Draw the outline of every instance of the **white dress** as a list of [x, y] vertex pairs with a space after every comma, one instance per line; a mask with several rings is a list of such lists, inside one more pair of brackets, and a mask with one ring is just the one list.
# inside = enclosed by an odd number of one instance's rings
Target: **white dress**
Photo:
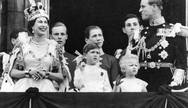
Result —
[[[40, 45], [30, 39], [31, 40], [23, 44], [22, 48], [24, 67], [25, 71], [26, 70], [32, 69], [31, 70], [41, 69], [45, 70], [50, 71], [52, 67], [54, 58], [55, 56], [55, 48], [54, 44], [52, 44], [50, 40], [46, 39], [46, 42]], [[14, 87], [13, 90], [15, 92], [25, 92], [28, 88], [33, 87], [37, 87], [39, 90], [39, 92], [55, 92], [57, 91], [54, 86], [51, 80], [49, 79], [45, 79], [37, 80], [37, 81], [31, 78], [21, 78], [16, 82]]]
[[136, 78], [130, 78], [132, 79], [127, 78], [123, 78], [122, 80], [121, 78], [121, 82], [122, 82], [119, 86], [118, 84], [119, 88], [120, 86], [121, 92], [143, 92], [143, 90], [146, 90], [146, 85], [147, 87], [148, 83], [140, 79]]
[[80, 89], [80, 92], [111, 92], [112, 90], [111, 86], [109, 82], [109, 77], [108, 79], [107, 71], [101, 68], [97, 65], [88, 65], [86, 64], [84, 68], [85, 69], [81, 71], [80, 68], [78, 68], [75, 70], [74, 83], [75, 87]]

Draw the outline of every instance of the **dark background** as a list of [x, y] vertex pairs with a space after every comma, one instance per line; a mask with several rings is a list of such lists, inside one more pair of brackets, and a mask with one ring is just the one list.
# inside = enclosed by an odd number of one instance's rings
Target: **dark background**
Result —
[[[97, 25], [101, 27], [103, 31], [105, 40], [103, 48], [105, 52], [110, 54], [113, 55], [116, 49], [121, 48], [125, 48], [127, 44], [127, 36], [122, 33], [121, 24], [123, 23], [123, 19], [128, 13], [132, 13], [136, 14], [140, 17], [139, 10], [140, 0], [50, 0], [50, 26], [55, 23], [55, 22], [60, 21], [64, 22], [68, 29], [68, 32], [69, 38], [66, 45], [66, 50], [69, 52], [73, 53], [75, 50], [82, 51], [82, 48], [85, 43], [84, 38], [84, 30], [87, 26], [92, 25]], [[185, 22], [185, 0], [164, 0], [164, 9], [163, 14], [169, 23], [170, 22], [179, 22], [183, 24], [184, 26]]]

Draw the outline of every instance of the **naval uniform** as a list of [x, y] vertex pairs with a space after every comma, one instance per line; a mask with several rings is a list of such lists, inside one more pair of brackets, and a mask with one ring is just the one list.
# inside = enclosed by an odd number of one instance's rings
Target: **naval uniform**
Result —
[[[185, 71], [186, 65], [186, 56], [185, 49], [186, 51], [186, 46], [184, 38], [176, 35], [174, 38], [172, 34], [171, 33], [171, 25], [167, 23], [165, 23], [155, 26], [149, 26], [144, 28], [141, 33], [141, 37], [145, 37], [145, 41], [142, 45], [142, 50], [141, 50], [139, 55], [140, 63], [141, 66], [139, 71], [137, 75], [138, 78], [142, 79], [148, 83], [147, 89], [149, 92], [153, 91], [157, 91], [160, 85], [166, 84], [170, 84], [172, 80], [173, 73], [174, 67], [180, 69], [184, 69]], [[144, 46], [146, 47], [144, 49], [143, 45]]]

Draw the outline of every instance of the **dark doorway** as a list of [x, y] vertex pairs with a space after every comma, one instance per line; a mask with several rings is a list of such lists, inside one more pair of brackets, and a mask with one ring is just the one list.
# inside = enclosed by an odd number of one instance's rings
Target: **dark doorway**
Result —
[[[57, 21], [61, 21], [64, 22], [68, 29], [68, 32], [69, 38], [66, 45], [66, 50], [69, 52], [73, 53], [75, 50], [82, 51], [82, 48], [85, 43], [84, 40], [84, 33], [83, 33], [85, 28], [90, 25], [97, 25], [101, 27], [103, 29], [105, 41], [104, 43], [104, 47], [103, 47], [105, 52], [110, 54], [113, 55], [116, 49], [119, 48], [125, 48], [127, 44], [127, 38], [122, 32], [121, 25], [126, 14], [131, 13], [133, 13], [139, 15], [138, 11], [139, 9], [140, 0], [50, 0], [50, 25], [51, 25]], [[185, 0], [165, 0], [164, 14], [168, 20], [172, 22], [180, 22], [185, 25]]]

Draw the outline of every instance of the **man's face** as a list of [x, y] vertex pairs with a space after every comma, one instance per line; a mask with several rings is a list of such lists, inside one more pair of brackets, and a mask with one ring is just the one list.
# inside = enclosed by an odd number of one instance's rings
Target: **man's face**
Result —
[[56, 27], [53, 27], [52, 30], [52, 36], [55, 41], [59, 43], [57, 44], [60, 44], [64, 46], [68, 37], [66, 27], [64, 26], [60, 26]]
[[104, 40], [103, 34], [101, 29], [97, 28], [95, 29], [90, 30], [89, 37], [90, 38], [86, 39], [86, 43], [94, 42], [95, 43], [101, 48], [102, 48]]
[[140, 27], [140, 26], [139, 22], [137, 18], [130, 18], [126, 20], [125, 23], [125, 27], [123, 28], [123, 32], [127, 34], [128, 36], [129, 37], [133, 35], [134, 35], [134, 31], [139, 31]]
[[140, 12], [143, 20], [150, 20], [152, 18], [153, 14], [153, 6], [148, 4], [149, 0], [141, 0], [139, 12]]

